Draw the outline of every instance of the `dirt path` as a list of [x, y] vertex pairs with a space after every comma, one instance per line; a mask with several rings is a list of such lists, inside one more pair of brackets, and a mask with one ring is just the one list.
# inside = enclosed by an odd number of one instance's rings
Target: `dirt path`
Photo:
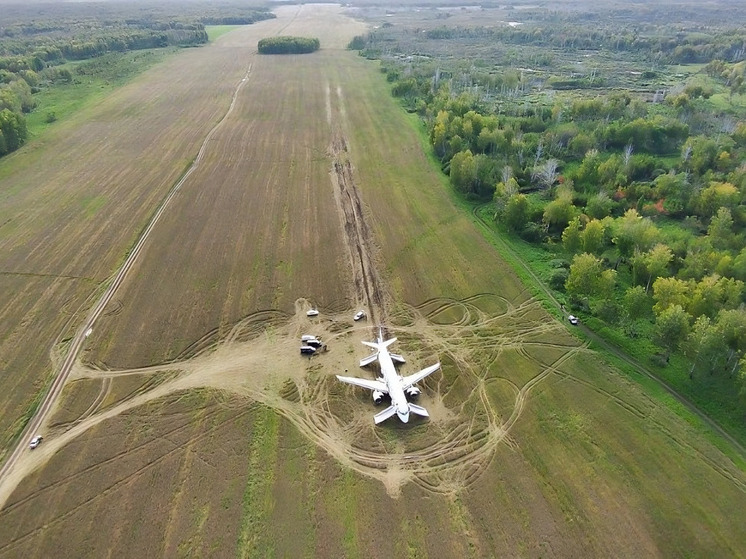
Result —
[[0, 471], [0, 507], [10, 493], [6, 487], [16, 487], [12, 480], [25, 478], [25, 471], [15, 472], [16, 466], [26, 450], [26, 445], [31, 434], [37, 432], [47, 419], [67, 380], [87, 337], [105, 308], [128, 275], [154, 228], [183, 184], [199, 165], [210, 140], [221, 125], [234, 109], [239, 92], [249, 79], [251, 67], [250, 65], [246, 74], [236, 86], [231, 103], [227, 111], [206, 136], [194, 161], [178, 182], [174, 185], [158, 208], [126, 259], [111, 281], [109, 285], [90, 312], [85, 322], [77, 331], [70, 344], [66, 355], [58, 367], [52, 386], [42, 401], [38, 409], [19, 438], [18, 443], [11, 453]]

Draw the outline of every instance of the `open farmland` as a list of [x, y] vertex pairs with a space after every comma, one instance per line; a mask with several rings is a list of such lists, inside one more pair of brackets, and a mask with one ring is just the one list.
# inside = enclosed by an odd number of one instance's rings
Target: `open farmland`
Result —
[[[3, 371], [3, 388], [0, 400], [0, 449], [6, 450], [37, 393], [51, 374], [50, 349], [70, 336], [102, 284], [122, 260], [156, 206], [193, 159], [205, 135], [226, 110], [232, 93], [247, 67], [232, 47], [185, 51], [171, 63], [148, 72], [132, 86], [121, 89], [104, 102], [85, 110], [75, 119], [53, 129], [42, 138], [3, 160], [0, 166], [0, 290], [4, 294], [0, 306], [0, 361]], [[211, 77], [220, 74], [219, 84]]]
[[[131, 272], [97, 324], [48, 424], [47, 441], [20, 460], [0, 515], [0, 556], [163, 555], [234, 556], [601, 556], [740, 555], [746, 547], [739, 527], [746, 483], [743, 467], [714, 448], [701, 433], [602, 362], [534, 301], [448, 193], [410, 121], [392, 100], [375, 66], [341, 49], [361, 28], [334, 7], [306, 5], [279, 9], [280, 18], [227, 33], [213, 46], [185, 53], [156, 68], [119, 95], [144, 96], [163, 75], [185, 73], [192, 57], [203, 56], [205, 98], [217, 86], [225, 94], [183, 158], [193, 157], [246, 74], [233, 110], [206, 142], [203, 157], [155, 228]], [[362, 304], [397, 337], [409, 372], [440, 358], [444, 370], [427, 379], [422, 400], [432, 420], [373, 427], [370, 397], [332, 378], [367, 353], [358, 341], [372, 338], [372, 328], [352, 322], [351, 315]], [[256, 57], [256, 39], [278, 33], [319, 36], [323, 50], [307, 57]], [[99, 285], [133, 242], [138, 226], [97, 240], [112, 255], [107, 263], [80, 261], [78, 271]], [[310, 360], [297, 356], [298, 335], [311, 331], [322, 336], [331, 350]], [[176, 179], [176, 172], [136, 211], [139, 227]], [[110, 123], [124, 134], [139, 131], [125, 112]], [[160, 161], [172, 137], [150, 146], [151, 161]], [[311, 304], [323, 311], [319, 320], [304, 315]], [[111, 111], [123, 102], [114, 98], [96, 110]], [[78, 126], [93, 126], [95, 114], [82, 116]], [[79, 243], [91, 231], [67, 231]], [[214, 62], [231, 58], [230, 72]], [[38, 211], [58, 211], [52, 200]], [[37, 176], [38, 189], [53, 179]], [[130, 172], [121, 155], [119, 173]]]

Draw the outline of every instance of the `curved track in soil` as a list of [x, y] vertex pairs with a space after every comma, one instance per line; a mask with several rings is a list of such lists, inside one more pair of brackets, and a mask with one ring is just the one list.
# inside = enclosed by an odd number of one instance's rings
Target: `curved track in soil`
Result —
[[[365, 475], [381, 480], [391, 496], [398, 496], [403, 484], [411, 480], [431, 492], [452, 493], [472, 482], [487, 468], [499, 443], [514, 444], [508, 436], [524, 410], [531, 391], [550, 375], [560, 374], [561, 364], [586, 347], [559, 344], [551, 347], [557, 357], [545, 362], [528, 351], [523, 356], [537, 373], [521, 386], [489, 369], [501, 352], [536, 344], [536, 338], [561, 331], [561, 324], [534, 321], [530, 315], [538, 306], [533, 301], [513, 308], [499, 297], [484, 294], [464, 301], [438, 300], [400, 312], [388, 329], [402, 340], [400, 350], [412, 363], [404, 366], [413, 370], [439, 357], [444, 361], [444, 375], [427, 380], [421, 403], [431, 411], [431, 419], [404, 426], [394, 422], [375, 428], [372, 417], [376, 410], [368, 395], [339, 384], [334, 376], [367, 352], [358, 341], [369, 338], [369, 328], [352, 322], [349, 311], [339, 315], [323, 313], [319, 319], [309, 319], [304, 312], [310, 307], [304, 299], [298, 300], [294, 316], [275, 311], [261, 311], [243, 319], [223, 340], [205, 339], [196, 344], [183, 361], [140, 369], [100, 370], [77, 364], [70, 378], [101, 378], [114, 383], [118, 377], [141, 375], [146, 379], [165, 370], [175, 371], [174, 376], [103, 410], [88, 410], [66, 430], [53, 434], [34, 456], [34, 461], [23, 461], [8, 482], [9, 489], [52, 454], [94, 426], [125, 411], [179, 391], [208, 387], [245, 395], [272, 408], [292, 422], [305, 436], [339, 461]], [[327, 342], [331, 350], [310, 359], [297, 355], [298, 336], [309, 331], [319, 335]], [[514, 394], [512, 406], [500, 410], [489, 394], [492, 383], [505, 383]], [[491, 354], [484, 370], [474, 364], [487, 347]], [[502, 305], [504, 312], [494, 314], [479, 308], [486, 302], [491, 309]], [[449, 322], [433, 323], [446, 312], [457, 318]]]

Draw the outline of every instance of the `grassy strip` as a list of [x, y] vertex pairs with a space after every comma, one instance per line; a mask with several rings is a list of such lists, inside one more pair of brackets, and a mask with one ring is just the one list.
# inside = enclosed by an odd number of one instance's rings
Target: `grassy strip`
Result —
[[243, 509], [241, 529], [239, 534], [237, 556], [242, 557], [269, 557], [273, 555], [272, 542], [265, 540], [267, 533], [265, 522], [273, 507], [272, 496], [272, 487], [277, 458], [279, 421], [278, 416], [273, 410], [261, 405], [255, 412], [255, 420], [251, 434], [249, 464], [243, 500]]
[[223, 35], [241, 26], [239, 25], [212, 25], [208, 26], [205, 26], [205, 30], [207, 33], [209, 42], [214, 42], [218, 38]]
[[746, 445], [746, 426], [743, 422], [743, 414], [737, 393], [733, 391], [732, 386], [723, 375], [695, 375], [691, 380], [688, 373], [691, 364], [688, 359], [679, 354], [672, 355], [667, 366], [656, 365], [651, 359], [659, 350], [647, 339], [634, 339], [627, 336], [620, 328], [611, 326], [596, 318], [590, 318], [585, 322], [599, 335], [645, 365], [647, 369], [673, 387], [741, 442]]
[[91, 60], [69, 63], [59, 67], [69, 69], [73, 76], [72, 83], [56, 83], [33, 95], [37, 107], [27, 116], [27, 124], [30, 138], [35, 138], [43, 134], [45, 130], [59, 122], [65, 121], [72, 115], [84, 107], [105, 97], [115, 89], [122, 86], [144, 71], [178, 51], [173, 48], [139, 50], [122, 53], [110, 53]]

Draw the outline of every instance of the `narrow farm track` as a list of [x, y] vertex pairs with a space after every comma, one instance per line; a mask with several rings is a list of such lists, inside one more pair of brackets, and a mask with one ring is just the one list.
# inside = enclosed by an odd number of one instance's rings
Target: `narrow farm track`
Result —
[[10, 493], [5, 487], [5, 479], [13, 475], [13, 469], [26, 448], [27, 441], [31, 433], [36, 432], [48, 417], [64, 386], [87, 338], [106, 306], [112, 299], [132, 268], [156, 225], [184, 183], [197, 168], [202, 160], [209, 141], [234, 109], [239, 93], [249, 79], [251, 66], [236, 87], [228, 110], [209, 132], [205, 138], [194, 161], [181, 178], [171, 189], [156, 211], [126, 259], [111, 281], [108, 287], [96, 303], [83, 324], [77, 331], [70, 343], [67, 353], [56, 373], [51, 387], [20, 437], [17, 444], [0, 470], [0, 508]]

